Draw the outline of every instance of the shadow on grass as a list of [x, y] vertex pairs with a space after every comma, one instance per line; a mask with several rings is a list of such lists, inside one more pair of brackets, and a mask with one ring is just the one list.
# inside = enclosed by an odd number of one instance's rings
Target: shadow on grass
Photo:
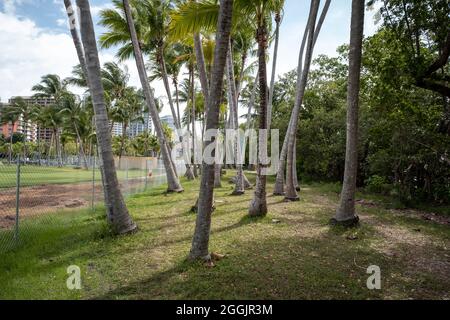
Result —
[[[355, 256], [358, 256], [358, 264], [366, 266], [376, 263], [385, 268], [384, 276], [388, 278], [392, 270], [382, 255], [367, 247], [350, 246], [344, 247], [330, 243], [330, 238], [326, 235], [322, 238], [307, 239], [295, 237], [283, 238], [272, 237], [264, 240], [240, 241], [234, 246], [235, 250], [229, 256], [217, 263], [216, 268], [208, 268], [200, 264], [180, 261], [171, 268], [125, 286], [120, 286], [93, 299], [261, 299], [354, 299], [381, 298], [384, 293], [371, 291], [365, 287], [366, 271], [354, 265]], [[256, 222], [252, 219], [244, 219], [237, 224], [246, 224]], [[227, 231], [226, 227], [220, 231]]]

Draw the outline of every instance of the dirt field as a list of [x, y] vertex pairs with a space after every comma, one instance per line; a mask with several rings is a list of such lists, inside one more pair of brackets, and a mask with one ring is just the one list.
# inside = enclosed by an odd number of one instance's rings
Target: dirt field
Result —
[[[58, 185], [44, 185], [20, 188], [20, 219], [25, 219], [32, 216], [54, 213], [63, 209], [70, 209], [87, 207], [91, 205], [92, 201], [92, 182], [87, 183]], [[12, 227], [15, 223], [16, 207], [16, 188], [9, 188], [7, 189], [0, 189], [0, 230]], [[145, 186], [144, 178], [139, 178], [121, 182], [121, 190], [125, 193], [134, 193]], [[102, 186], [96, 182], [94, 199], [97, 204], [103, 200], [103, 193]], [[147, 182], [151, 185], [157, 183], [154, 178]]]

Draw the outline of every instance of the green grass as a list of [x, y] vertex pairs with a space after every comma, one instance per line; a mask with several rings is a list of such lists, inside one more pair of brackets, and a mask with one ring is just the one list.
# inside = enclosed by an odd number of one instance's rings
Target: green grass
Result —
[[[217, 209], [213, 215], [210, 250], [227, 255], [212, 268], [196, 263], [188, 263], [185, 259], [189, 251], [196, 217], [189, 211], [199, 193], [199, 183], [182, 181], [186, 193], [166, 195], [162, 186], [144, 194], [133, 196], [127, 200], [128, 207], [139, 227], [139, 232], [131, 236], [112, 237], [107, 229], [102, 209], [71, 212], [52, 216], [51, 221], [41, 218], [26, 225], [28, 232], [23, 235], [20, 247], [15, 251], [0, 256], [0, 298], [25, 299], [396, 299], [449, 299], [450, 277], [450, 231], [449, 227], [394, 212], [390, 209], [357, 206], [362, 222], [360, 228], [349, 230], [329, 227], [328, 220], [333, 215], [338, 199], [335, 186], [316, 184], [303, 186], [300, 203], [284, 203], [282, 198], [271, 196], [269, 187], [269, 215], [264, 219], [250, 219], [246, 215], [252, 191], [241, 197], [229, 196], [233, 188], [225, 182], [215, 195]], [[82, 271], [82, 291], [71, 291], [66, 288], [66, 268], [71, 265], [79, 265]], [[382, 272], [382, 290], [372, 292], [366, 288], [366, 268], [371, 265], [379, 265]], [[275, 218], [281, 223], [272, 223]]]
[[[68, 184], [92, 181], [93, 175], [93, 170], [87, 170], [63, 167], [65, 168], [37, 166], [26, 165], [21, 167], [21, 186], [28, 186], [48, 184]], [[0, 188], [16, 187], [16, 165], [0, 165]], [[145, 172], [142, 170], [128, 170], [128, 178], [136, 178], [145, 176]], [[125, 179], [127, 176], [127, 172], [119, 169], [118, 174], [119, 179]], [[99, 181], [101, 178], [99, 170], [95, 170], [95, 180]]]

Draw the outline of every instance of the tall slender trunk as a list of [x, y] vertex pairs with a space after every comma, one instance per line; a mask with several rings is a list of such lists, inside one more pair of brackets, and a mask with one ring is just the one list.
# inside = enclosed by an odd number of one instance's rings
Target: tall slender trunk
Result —
[[280, 155], [280, 159], [275, 182], [274, 190], [273, 194], [276, 196], [284, 196], [285, 194], [285, 179], [286, 161], [288, 148], [288, 144], [289, 134], [291, 129], [292, 123], [292, 116], [286, 132], [286, 133], [282, 148]]
[[62, 167], [63, 166], [62, 161], [62, 155], [61, 144], [61, 140], [60, 129], [58, 128], [56, 128], [55, 133], [55, 144], [57, 159], [58, 167]]
[[124, 7], [128, 25], [132, 40], [135, 58], [138, 71], [142, 87], [146, 98], [146, 102], [153, 121], [156, 133], [160, 144], [161, 152], [166, 172], [168, 183], [168, 192], [182, 192], [183, 190], [177, 176], [176, 171], [172, 163], [171, 156], [169, 152], [168, 145], [164, 134], [152, 91], [148, 82], [148, 79], [144, 61], [137, 37], [136, 31], [131, 13], [131, 9], [128, 0], [123, 0]]
[[9, 152], [9, 164], [13, 163], [12, 162], [12, 150], [13, 140], [14, 122], [11, 122], [11, 130], [10, 135]]
[[347, 109], [347, 131], [346, 156], [343, 188], [341, 194], [340, 203], [332, 223], [348, 225], [355, 225], [359, 220], [355, 213], [355, 197], [357, 176], [358, 158], [358, 125], [359, 99], [361, 68], [362, 46], [364, 23], [364, 0], [352, 0], [352, 6], [351, 29], [350, 37], [349, 58], [349, 63]]
[[272, 69], [271, 79], [269, 91], [269, 97], [267, 111], [267, 128], [269, 129], [271, 128], [272, 116], [273, 98], [275, 85], [276, 71], [278, 52], [280, 32], [281, 16], [280, 12], [277, 12], [275, 16], [276, 27], [275, 36], [275, 40], [273, 60]]
[[[191, 122], [190, 117], [190, 113], [188, 112], [187, 130], [188, 134], [187, 143], [188, 152], [184, 152], [185, 161], [186, 169], [185, 177], [189, 180], [195, 180], [195, 175], [192, 168], [193, 167], [195, 168], [196, 165], [193, 160], [193, 153], [190, 152], [191, 145], [190, 144], [189, 138], [190, 132], [190, 124]], [[189, 85], [191, 85], [192, 81], [193, 74], [193, 70], [189, 70]], [[182, 142], [183, 143], [184, 142], [180, 140], [180, 142]], [[183, 146], [185, 146], [184, 143]]]
[[166, 92], [168, 98], [169, 104], [174, 121], [175, 126], [178, 130], [181, 127], [180, 120], [176, 113], [172, 96], [169, 80], [166, 66], [163, 47], [160, 47], [156, 50], [158, 50], [159, 61], [163, 80], [164, 85]]
[[227, 74], [228, 86], [230, 101], [230, 108], [231, 128], [235, 130], [234, 145], [234, 151], [236, 171], [237, 171], [235, 179], [235, 188], [232, 194], [235, 195], [241, 195], [245, 194], [244, 182], [243, 175], [243, 170], [241, 158], [241, 153], [239, 139], [238, 128], [238, 102], [237, 93], [234, 70], [233, 55], [231, 40], [230, 39], [227, 57]]
[[[197, 63], [197, 67], [199, 75], [201, 86], [202, 92], [204, 96], [204, 101], [207, 101], [208, 99], [209, 86], [207, 73], [203, 49], [201, 38], [199, 33], [195, 33], [194, 36], [194, 41], [195, 55]], [[206, 112], [206, 117], [207, 115], [207, 110]]]
[[86, 155], [84, 149], [84, 145], [81, 137], [79, 131], [78, 127], [76, 123], [74, 123], [74, 127], [79, 145], [79, 151], [81, 156], [83, 160], [83, 164], [85, 169], [88, 169], [88, 165]]
[[295, 184], [294, 171], [293, 167], [295, 159], [294, 158], [296, 135], [299, 119], [300, 110], [303, 100], [305, 92], [312, 58], [314, 43], [315, 26], [320, 2], [319, 0], [312, 0], [310, 14], [308, 21], [306, 34], [308, 35], [304, 69], [302, 71], [302, 52], [300, 55], [298, 71], [297, 89], [295, 105], [292, 114], [292, 122], [291, 129], [288, 136], [288, 141], [286, 187], [286, 194], [285, 199], [288, 201], [298, 201], [299, 199]]
[[[293, 118], [295, 113], [295, 109], [300, 107], [296, 104], [293, 111], [291, 115], [290, 121], [283, 144], [282, 150], [280, 156], [279, 166], [277, 172], [276, 181], [274, 191], [274, 195], [279, 196], [285, 196], [285, 178], [286, 166], [288, 147], [289, 138], [292, 127]], [[310, 13], [307, 24], [305, 28], [300, 51], [297, 72], [297, 78], [300, 79], [303, 73], [303, 62], [304, 52], [306, 45], [306, 41], [308, 36], [308, 32], [311, 20], [311, 10]], [[332, 0], [327, 0], [324, 6], [318, 23], [314, 33], [313, 46], [314, 47], [318, 38], [322, 26], [328, 11], [331, 1]], [[293, 171], [292, 176], [294, 180], [294, 186], [297, 191], [298, 189], [297, 174], [292, 165], [291, 170]], [[294, 158], [291, 163], [296, 163]], [[297, 93], [299, 89], [297, 86]], [[294, 142], [294, 149], [296, 145]], [[311, 2], [312, 7], [313, 2]]]
[[181, 130], [181, 122], [180, 111], [179, 94], [178, 82], [177, 75], [174, 75], [173, 77], [173, 81], [172, 81], [174, 85], [175, 89], [175, 96], [177, 112], [177, 116], [179, 120], [179, 125]]
[[106, 197], [109, 202], [106, 204], [108, 221], [113, 231], [117, 234], [126, 234], [134, 231], [138, 228], [129, 214], [122, 194], [120, 190], [119, 184], [115, 167], [111, 143], [111, 136], [109, 132], [108, 119], [104, 97], [104, 91], [101, 79], [100, 66], [93, 23], [88, 0], [77, 0], [77, 5], [80, 10], [81, 22], [80, 20], [81, 33], [85, 55], [87, 70], [95, 115], [95, 121], [97, 137], [100, 148], [100, 153], [103, 165], [104, 175], [103, 175]]
[[121, 167], [121, 161], [123, 156], [125, 140], [126, 139], [127, 127], [127, 122], [128, 121], [124, 120], [122, 126], [122, 133], [120, 149], [119, 155], [118, 168], [120, 171]]
[[51, 149], [53, 145], [54, 137], [54, 130], [52, 130], [52, 134], [50, 138], [50, 141], [48, 149], [47, 158], [47, 166], [51, 165], [50, 164], [51, 150]]
[[259, 78], [260, 100], [259, 121], [258, 148], [258, 158], [256, 188], [254, 196], [249, 209], [249, 216], [264, 216], [267, 214], [266, 181], [267, 177], [264, 170], [267, 165], [266, 157], [267, 149], [267, 87], [266, 52], [268, 39], [267, 38], [267, 27], [264, 20], [261, 26], [259, 26], [257, 31], [258, 51], [258, 57], [259, 69], [258, 74]]
[[[255, 75], [255, 80], [250, 99], [248, 107], [248, 109], [246, 121], [246, 131], [249, 132], [251, 125], [251, 121], [252, 111], [254, 107], [256, 99], [256, 94], [257, 94], [259, 78], [257, 73], [256, 77]], [[244, 146], [243, 150], [244, 154], [246, 152], [247, 144], [247, 140], [244, 141]], [[246, 188], [250, 188], [251, 186], [249, 182], [249, 186], [246, 186]], [[246, 185], [245, 179], [244, 177], [244, 182]], [[253, 166], [253, 163], [249, 165]]]
[[88, 74], [86, 62], [83, 46], [79, 36], [78, 30], [75, 26], [75, 13], [76, 13], [75, 9], [72, 5], [71, 0], [64, 0], [64, 3], [68, 17], [69, 21], [69, 26], [72, 38], [76, 51], [78, 59], [87, 82], [89, 88]]
[[[209, 129], [217, 131], [219, 123], [220, 107], [228, 45], [231, 29], [233, 10], [233, 0], [220, 0], [220, 7], [216, 38], [216, 43], [210, 89], [207, 106], [208, 110], [207, 130]], [[203, 161], [202, 178], [200, 189], [198, 205], [198, 212], [196, 222], [195, 231], [189, 258], [193, 260], [199, 259], [210, 260], [209, 247], [209, 239], [211, 223], [211, 215], [213, 206], [214, 184], [214, 164], [208, 164]], [[216, 146], [216, 140], [214, 139], [205, 143], [206, 147], [212, 144]]]
[[[68, 16], [69, 22], [69, 26], [71, 34], [77, 54], [78, 59], [80, 64], [86, 81], [87, 86], [91, 91], [90, 87], [86, 61], [85, 54], [82, 42], [80, 39], [79, 33], [76, 27], [76, 20], [75, 11], [71, 3], [71, 0], [64, 0], [64, 2]], [[100, 170], [102, 178], [102, 184], [103, 190], [106, 190], [104, 183], [104, 176], [105, 174], [102, 162], [100, 165]], [[104, 191], [104, 198], [105, 204], [109, 204], [108, 195], [106, 191]], [[112, 131], [112, 126], [110, 131]]]
[[[195, 78], [193, 70], [193, 66], [192, 68], [190, 68], [192, 72], [191, 95], [192, 103], [192, 120], [191, 118], [192, 124], [192, 143], [194, 158], [195, 160], [196, 144], [196, 99], [195, 82]], [[195, 178], [198, 178], [198, 174], [197, 167], [194, 160], [194, 164], [193, 173]]]

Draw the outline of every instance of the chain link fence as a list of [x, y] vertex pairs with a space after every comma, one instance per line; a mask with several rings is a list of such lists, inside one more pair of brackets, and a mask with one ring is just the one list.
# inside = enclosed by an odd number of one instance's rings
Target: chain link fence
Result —
[[[57, 216], [78, 210], [92, 209], [104, 203], [104, 199], [99, 158], [95, 156], [89, 157], [82, 161], [79, 157], [32, 159], [20, 157], [0, 156], [0, 253], [12, 250], [18, 245], [23, 237], [30, 237], [37, 228], [43, 227], [48, 228], [58, 222]], [[132, 157], [115, 158], [120, 186], [125, 197], [131, 195], [144, 192], [148, 189], [166, 183], [166, 177], [162, 162], [154, 158]]]

